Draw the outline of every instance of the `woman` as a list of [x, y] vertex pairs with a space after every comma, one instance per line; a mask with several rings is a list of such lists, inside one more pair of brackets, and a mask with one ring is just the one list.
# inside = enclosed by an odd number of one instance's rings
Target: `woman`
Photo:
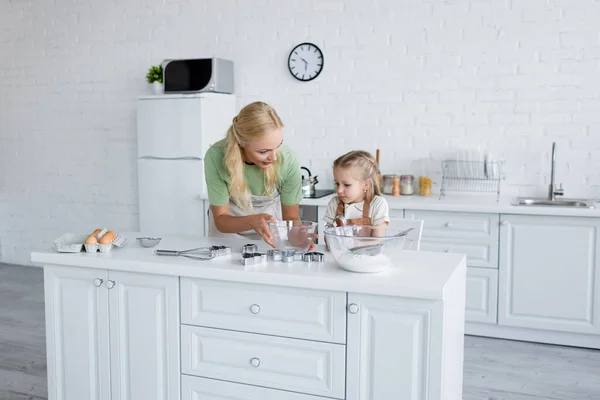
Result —
[[210, 205], [208, 236], [222, 236], [245, 237], [251, 239], [261, 238], [274, 248], [272, 237], [267, 222], [277, 220], [299, 220], [299, 204], [302, 198], [301, 173], [299, 162], [294, 152], [283, 144], [282, 131], [283, 123], [273, 108], [262, 102], [256, 102], [246, 105], [233, 120], [225, 138], [211, 146], [205, 156], [205, 175]]

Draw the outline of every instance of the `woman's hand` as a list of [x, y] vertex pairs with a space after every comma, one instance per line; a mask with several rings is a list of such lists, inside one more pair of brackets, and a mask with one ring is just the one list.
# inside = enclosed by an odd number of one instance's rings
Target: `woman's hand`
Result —
[[250, 216], [249, 226], [268, 244], [275, 249], [275, 246], [272, 240], [272, 236], [268, 226], [268, 222], [272, 221], [276, 221], [275, 217], [269, 214], [262, 213], [260, 214], [255, 214]]

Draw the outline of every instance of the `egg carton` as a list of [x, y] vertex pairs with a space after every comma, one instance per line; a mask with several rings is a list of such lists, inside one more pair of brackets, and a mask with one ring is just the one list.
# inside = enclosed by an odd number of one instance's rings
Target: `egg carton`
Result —
[[65, 233], [58, 238], [53, 242], [55, 251], [62, 253], [78, 253], [83, 251], [88, 252], [95, 252], [99, 251], [103, 253], [110, 252], [114, 246], [119, 248], [123, 247], [128, 238], [124, 236], [118, 235], [113, 239], [112, 243], [106, 244], [84, 244], [85, 241], [89, 234], [81, 234]]

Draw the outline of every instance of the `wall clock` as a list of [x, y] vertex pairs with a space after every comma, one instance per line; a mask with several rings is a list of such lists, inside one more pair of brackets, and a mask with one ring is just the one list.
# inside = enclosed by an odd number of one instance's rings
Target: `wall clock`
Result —
[[324, 61], [323, 54], [319, 47], [311, 43], [301, 43], [295, 47], [290, 53], [288, 60], [288, 67], [291, 74], [297, 79], [301, 81], [310, 81], [316, 78], [320, 74], [323, 69]]

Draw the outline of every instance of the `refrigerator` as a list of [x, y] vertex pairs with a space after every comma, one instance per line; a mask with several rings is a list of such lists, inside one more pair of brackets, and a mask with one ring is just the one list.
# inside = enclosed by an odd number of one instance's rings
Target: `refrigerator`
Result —
[[147, 235], [189, 235], [200, 236], [204, 235], [204, 223], [206, 212], [204, 201], [207, 197], [204, 173], [204, 155], [212, 144], [224, 138], [233, 118], [236, 114], [235, 96], [230, 94], [204, 93], [200, 94], [165, 95], [145, 96], [137, 99], [137, 161], [138, 183], [139, 231]]

